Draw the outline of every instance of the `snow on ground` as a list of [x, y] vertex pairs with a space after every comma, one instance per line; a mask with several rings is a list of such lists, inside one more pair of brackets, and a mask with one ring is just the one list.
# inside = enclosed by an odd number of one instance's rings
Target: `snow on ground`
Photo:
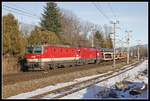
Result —
[[[7, 98], [9, 99], [26, 99], [31, 97], [34, 96], [45, 93], [49, 91], [57, 89], [63, 87], [71, 85], [75, 83], [87, 80], [98, 76], [104, 75], [107, 73], [104, 73], [102, 74], [95, 75], [91, 76], [88, 76], [80, 78], [74, 79], [73, 81], [64, 83], [60, 83], [53, 85], [52, 85], [42, 88], [37, 89], [30, 92], [23, 93], [13, 96]], [[106, 72], [108, 73], [111, 72], [110, 70], [109, 72]]]
[[[106, 81], [107, 82], [103, 82], [99, 84], [97, 84], [95, 85], [79, 91], [64, 97], [65, 98], [73, 98], [77, 99], [84, 98], [97, 98], [97, 95], [96, 95], [99, 91], [103, 91], [107, 92], [110, 91], [110, 86], [114, 85], [116, 81], [120, 81], [125, 77], [129, 76], [132, 77], [140, 71], [141, 71], [148, 67], [147, 62], [149, 61], [144, 61], [141, 65], [137, 66], [139, 68], [135, 68], [137, 69], [131, 71], [125, 74], [121, 74], [121, 75], [114, 78], [112, 78]], [[46, 87], [37, 89], [30, 92], [23, 93], [13, 96], [12, 96], [7, 99], [26, 99], [31, 97], [34, 96], [50, 91], [56, 89], [66, 86], [72, 85], [72, 84], [86, 80], [102, 75], [105, 75], [103, 74], [97, 74], [99, 75], [88, 76], [76, 79], [70, 82], [63, 83], [59, 83], [55, 85], [51, 85]], [[55, 95], [53, 95], [48, 95], [42, 98], [53, 98], [51, 97]], [[107, 95], [106, 93], [105, 97]], [[103, 94], [105, 94], [104, 92]]]
[[[127, 75], [123, 74], [121, 75], [110, 79], [106, 81], [92, 86], [81, 90], [72, 94], [66, 96], [60, 99], [87, 99], [91, 98], [94, 99], [101, 98], [99, 99], [103, 98], [101, 99], [107, 98], [105, 99], [112, 98], [129, 99], [135, 98], [142, 99], [142, 98], [147, 99], [148, 97], [148, 89], [143, 92], [143, 93], [135, 95], [130, 94], [129, 92], [134, 88], [142, 87], [144, 83], [145, 84], [148, 84], [148, 76], [146, 75], [144, 75], [143, 79], [140, 79], [136, 77], [139, 76], [140, 72], [146, 70], [144, 69], [148, 69], [148, 60], [147, 60], [145, 61], [141, 64], [136, 67], [136, 68], [131, 71], [129, 71], [129, 72], [125, 74]], [[132, 83], [127, 84], [127, 88], [125, 89], [121, 89], [121, 90], [116, 89], [115, 84], [116, 82], [121, 81], [123, 80], [129, 81]], [[126, 79], [123, 79], [124, 78]]]

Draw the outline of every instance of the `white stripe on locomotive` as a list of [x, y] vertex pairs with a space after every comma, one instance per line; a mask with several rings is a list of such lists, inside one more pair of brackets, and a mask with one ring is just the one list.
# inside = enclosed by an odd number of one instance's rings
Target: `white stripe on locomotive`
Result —
[[46, 62], [55, 61], [59, 61], [72, 60], [79, 60], [79, 57], [67, 57], [65, 58], [46, 58], [32, 59], [27, 59], [28, 62]]

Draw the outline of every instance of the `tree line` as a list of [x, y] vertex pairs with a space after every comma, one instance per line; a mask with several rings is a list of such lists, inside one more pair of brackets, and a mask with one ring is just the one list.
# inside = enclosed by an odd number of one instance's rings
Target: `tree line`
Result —
[[[52, 2], [48, 2], [44, 8], [44, 11], [40, 20], [40, 22], [39, 26], [35, 26], [35, 28], [31, 31], [29, 35], [25, 34], [24, 32], [20, 31], [19, 26], [20, 26], [18, 21], [14, 16], [14, 15], [10, 13], [2, 17], [3, 23], [3, 55], [11, 55], [19, 57], [24, 55], [27, 46], [29, 45], [42, 44], [46, 42], [49, 44], [59, 44], [72, 46], [77, 47], [81, 46], [84, 47], [91, 47], [92, 41], [93, 38], [94, 46], [97, 47], [108, 48], [112, 48], [113, 46], [112, 41], [109, 34], [107, 34], [103, 31], [101, 26], [85, 21], [81, 21], [73, 12], [59, 8], [56, 3]], [[93, 34], [88, 34], [91, 33]]]

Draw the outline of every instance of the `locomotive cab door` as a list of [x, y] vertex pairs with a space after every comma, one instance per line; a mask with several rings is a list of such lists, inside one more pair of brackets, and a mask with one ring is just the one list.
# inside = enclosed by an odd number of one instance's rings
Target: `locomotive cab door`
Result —
[[34, 47], [34, 54], [36, 54], [37, 62], [39, 63], [36, 63], [40, 65], [37, 65], [41, 67], [39, 68], [43, 68], [44, 65], [42, 60], [43, 48], [42, 46], [36, 46], [38, 47]]

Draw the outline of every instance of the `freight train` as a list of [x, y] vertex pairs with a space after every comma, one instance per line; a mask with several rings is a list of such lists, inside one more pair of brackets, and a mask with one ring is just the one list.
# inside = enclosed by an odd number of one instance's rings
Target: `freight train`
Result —
[[99, 48], [95, 48], [79, 47], [72, 47], [60, 46], [54, 45], [56, 46], [50, 45], [37, 45], [39, 46], [35, 46], [27, 47], [27, 53], [25, 55], [26, 62], [24, 68], [23, 66], [23, 71], [26, 71], [30, 69], [35, 70], [47, 70], [57, 68], [59, 67], [74, 66], [88, 64], [97, 64], [101, 62], [103, 60], [110, 60], [114, 59], [109, 55], [112, 55], [112, 52], [106, 54], [105, 51], [101, 51], [103, 50]]

